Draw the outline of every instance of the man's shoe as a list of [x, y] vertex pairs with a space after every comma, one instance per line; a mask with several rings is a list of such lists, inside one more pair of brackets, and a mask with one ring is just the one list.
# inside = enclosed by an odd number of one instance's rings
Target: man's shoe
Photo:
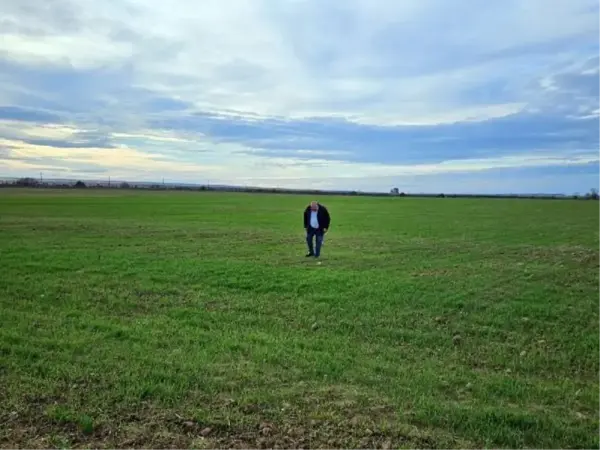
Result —
[[312, 257], [315, 255], [313, 253], [310, 253], [306, 254], [307, 259], [308, 257]]

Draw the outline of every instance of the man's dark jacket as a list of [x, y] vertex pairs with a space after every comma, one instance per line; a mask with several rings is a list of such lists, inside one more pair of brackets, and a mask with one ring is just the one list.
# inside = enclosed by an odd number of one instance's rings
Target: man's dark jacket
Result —
[[[317, 218], [319, 225], [319, 232], [329, 228], [331, 222], [329, 213], [326, 207], [318, 203]], [[311, 209], [309, 204], [304, 212], [304, 228], [308, 229], [310, 226]]]

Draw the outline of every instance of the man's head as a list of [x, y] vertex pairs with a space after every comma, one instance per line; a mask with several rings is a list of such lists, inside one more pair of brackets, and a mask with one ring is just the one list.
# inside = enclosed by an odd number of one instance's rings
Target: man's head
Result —
[[310, 204], [310, 209], [313, 211], [317, 211], [318, 209], [318, 202], [316, 201], [312, 201]]

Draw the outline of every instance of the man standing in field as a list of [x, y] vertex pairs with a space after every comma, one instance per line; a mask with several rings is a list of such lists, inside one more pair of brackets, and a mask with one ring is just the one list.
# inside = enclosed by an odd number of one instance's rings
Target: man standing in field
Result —
[[[320, 258], [321, 247], [323, 243], [324, 235], [327, 231], [330, 225], [330, 216], [327, 208], [316, 201], [312, 201], [307, 207], [304, 212], [304, 227], [307, 233], [306, 238], [309, 252], [306, 256]], [[313, 240], [316, 240], [316, 246], [313, 245]]]

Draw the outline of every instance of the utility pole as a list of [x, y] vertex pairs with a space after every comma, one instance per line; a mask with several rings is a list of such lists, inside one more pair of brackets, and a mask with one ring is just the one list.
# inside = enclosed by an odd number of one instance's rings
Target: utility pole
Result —
[[41, 171], [40, 174], [40, 184], [43, 184], [43, 175]]
[[111, 185], [111, 178], [109, 175], [108, 180], [108, 186], [110, 189]]

